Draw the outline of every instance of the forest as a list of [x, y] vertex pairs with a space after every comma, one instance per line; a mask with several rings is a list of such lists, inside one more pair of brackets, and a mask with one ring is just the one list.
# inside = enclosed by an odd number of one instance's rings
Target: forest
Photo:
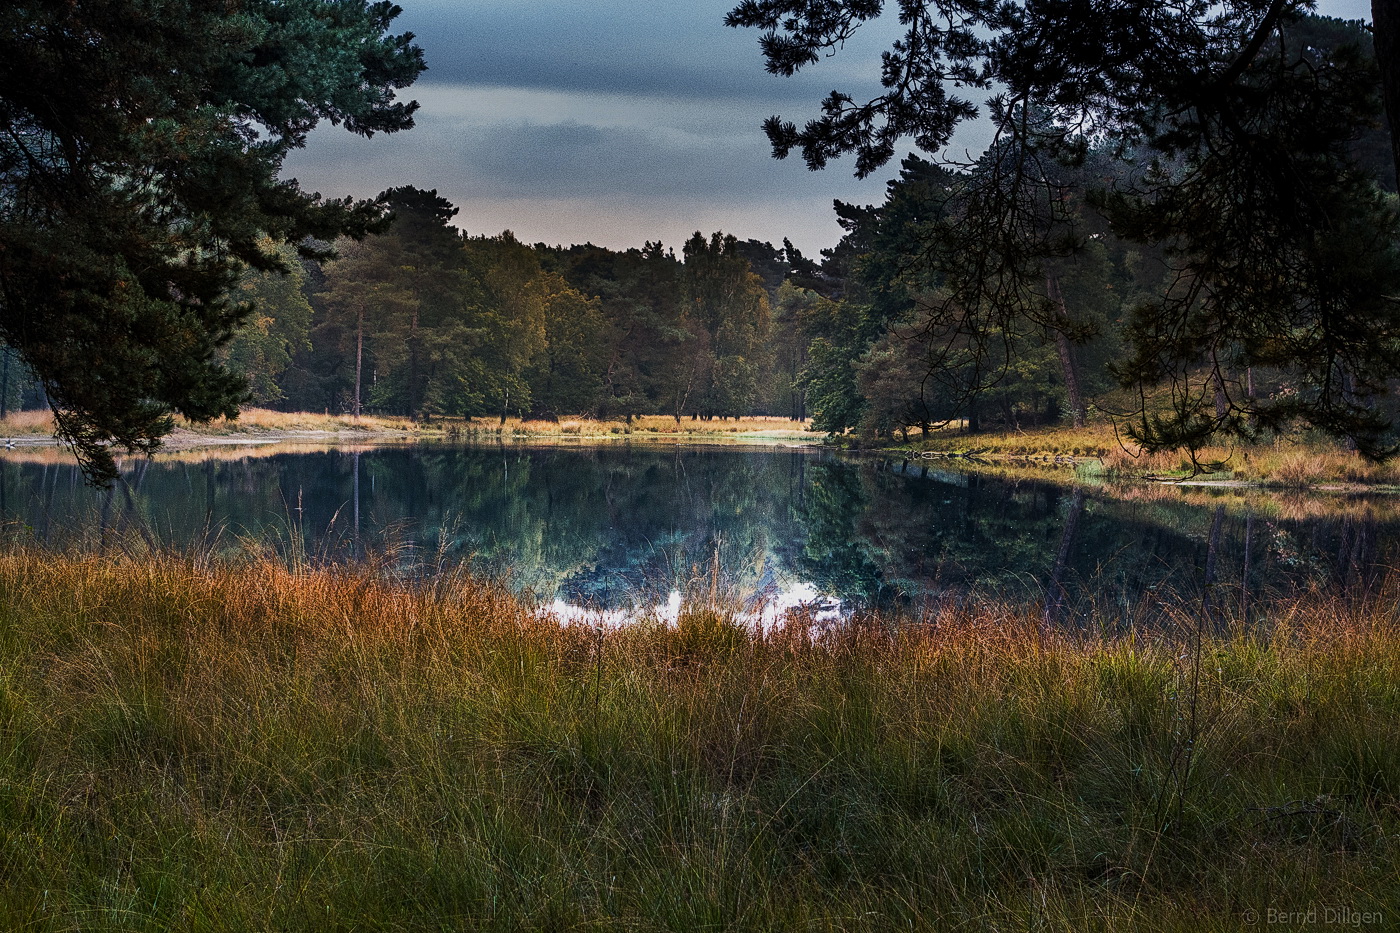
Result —
[[[793, 247], [698, 231], [677, 249], [655, 241], [629, 250], [520, 243], [509, 230], [491, 237], [462, 232], [473, 223], [436, 192], [396, 186], [378, 197], [392, 221], [381, 233], [301, 247], [265, 241], [260, 248], [280, 255], [286, 270], [247, 268], [232, 295], [250, 313], [217, 351], [219, 361], [248, 380], [247, 404], [283, 410], [404, 415], [417, 419], [671, 416], [678, 420], [767, 415], [813, 420], [814, 429], [879, 441], [954, 423], [970, 431], [1083, 420], [1094, 410], [1142, 416], [1180, 403], [1162, 385], [1143, 385], [1141, 359], [1129, 352], [1144, 345], [1153, 303], [1170, 296], [1182, 277], [1182, 249], [1126, 212], [1118, 192], [1142, 186], [1147, 167], [1091, 146], [1076, 160], [1052, 163], [1045, 189], [1011, 206], [1028, 217], [1010, 245], [968, 223], [969, 204], [992, 194], [1015, 201], [1001, 186], [1005, 154], [994, 147], [972, 164], [949, 167], [909, 154], [879, 205], [833, 204], [845, 237], [815, 260]], [[1186, 364], [1211, 370], [1214, 412], [1223, 422], [1239, 399], [1284, 399], [1308, 390], [1295, 367], [1229, 363], [1196, 349]], [[1376, 215], [1393, 226], [1395, 180], [1389, 134], [1375, 121], [1351, 135], [1348, 156], [1386, 193]], [[1320, 58], [1363, 39], [1360, 25], [1312, 16], [1291, 27], [1290, 40]], [[0, 411], [45, 405], [43, 389], [7, 347], [0, 368]], [[995, 311], [1008, 296], [985, 294], [999, 274], [1022, 311], [1014, 318]], [[1022, 256], [1026, 241], [1040, 244], [1039, 252]], [[991, 312], [968, 311], [980, 299]]]
[[[1197, 448], [1220, 434], [1249, 438], [1311, 426], [1378, 460], [1393, 445], [1391, 383], [1400, 377], [1400, 258], [1394, 151], [1368, 26], [1315, 15], [1261, 22], [1259, 36], [1277, 34], [1277, 57], [1252, 44], [1229, 93], [1164, 78], [1161, 89], [1127, 93], [1105, 130], [1073, 121], [1090, 103], [1031, 94], [1052, 77], [1019, 71], [1015, 58], [996, 65], [1029, 88], [998, 105], [993, 143], [967, 162], [905, 154], [881, 204], [833, 203], [844, 237], [818, 256], [720, 231], [630, 249], [521, 243], [510, 231], [485, 236], [436, 190], [392, 186], [370, 202], [326, 202], [273, 179], [278, 159], [302, 140], [315, 114], [284, 121], [262, 87], [233, 82], [255, 118], [280, 133], [279, 148], [244, 152], [269, 187], [246, 216], [202, 207], [216, 163], [189, 175], [188, 135], [162, 140], [162, 184], [226, 230], [205, 243], [199, 225], [160, 225], [156, 188], [140, 234], [125, 231], [127, 192], [116, 184], [111, 231], [78, 197], [7, 233], [5, 343], [0, 349], [0, 418], [13, 409], [53, 407], [58, 431], [98, 479], [111, 477], [110, 445], [149, 451], [169, 429], [171, 412], [201, 422], [248, 405], [293, 411], [407, 416], [416, 420], [667, 416], [679, 420], [769, 415], [812, 420], [813, 429], [874, 442], [950, 425], [969, 432], [1071, 422], [1104, 412], [1149, 449]], [[766, 126], [777, 156], [800, 145], [811, 168], [851, 150], [864, 174], [894, 158], [898, 98], [860, 108], [836, 96], [832, 113], [800, 130], [775, 118]], [[341, 117], [359, 133], [409, 128], [413, 111], [375, 96]], [[822, 30], [765, 46], [771, 69], [791, 73], [829, 40]], [[393, 86], [405, 86], [424, 67], [410, 35], [380, 49]], [[36, 190], [64, 190], [57, 164], [31, 159], [13, 173]], [[966, 113], [935, 94], [924, 117], [949, 116], [915, 141], [925, 151]], [[729, 24], [777, 28], [775, 0], [738, 7]], [[123, 254], [95, 265], [64, 233]], [[1192, 41], [1190, 24], [1172, 22], [1160, 41]], [[91, 135], [125, 145], [97, 110]], [[28, 253], [40, 234], [58, 239], [49, 254]], [[351, 28], [376, 35], [389, 21], [372, 18]], [[1188, 95], [1191, 110], [1164, 111], [1176, 92]], [[63, 169], [106, 176], [96, 162]], [[48, 261], [72, 253], [72, 269]]]

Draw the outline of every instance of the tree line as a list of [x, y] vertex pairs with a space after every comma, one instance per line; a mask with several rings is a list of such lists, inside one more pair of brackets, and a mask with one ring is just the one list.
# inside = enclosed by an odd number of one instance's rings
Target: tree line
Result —
[[[950, 167], [910, 154], [879, 205], [834, 204], [845, 236], [813, 261], [791, 246], [696, 233], [675, 252], [656, 242], [632, 250], [520, 243], [511, 233], [472, 237], [451, 225], [458, 209], [433, 192], [400, 186], [379, 196], [391, 223], [379, 234], [280, 253], [289, 272], [245, 270], [233, 297], [254, 309], [220, 351], [219, 360], [248, 380], [251, 403], [278, 409], [436, 417], [556, 419], [562, 416], [711, 418], [761, 414], [813, 419], [817, 430], [891, 439], [956, 421], [972, 430], [1084, 421], [1093, 407], [1191, 423], [1166, 369], [1152, 357], [1177, 355], [1208, 374], [1191, 404], [1216, 428], [1247, 400], [1254, 418], [1271, 403], [1285, 416], [1326, 376], [1281, 358], [1271, 366], [1267, 347], [1255, 347], [1251, 361], [1191, 333], [1171, 338], [1196, 345], [1161, 349], [1183, 281], [1181, 244], [1123, 221], [1140, 218], [1141, 203], [1124, 208], [1122, 192], [1142, 185], [1151, 168], [1091, 146], [1074, 162], [1039, 161], [1040, 184], [1012, 190], [1006, 164], [1019, 154], [996, 146], [969, 166]], [[1345, 152], [1367, 183], [1340, 193], [1332, 205], [1356, 227], [1379, 233], [1373, 249], [1341, 239], [1329, 246], [1335, 281], [1368, 281], [1394, 276], [1394, 174], [1387, 128], [1360, 120]], [[1290, 26], [1289, 39], [1324, 65], [1360, 38], [1358, 25], [1312, 17]], [[1387, 349], [1392, 316], [1359, 303], [1349, 319], [1360, 331], [1353, 341]], [[1264, 281], [1239, 298], [1263, 320], [1276, 283]], [[1394, 418], [1389, 397], [1371, 389], [1364, 410], [1387, 423]], [[20, 403], [24, 381], [17, 376], [9, 394]], [[1228, 252], [1219, 242], [1196, 249]]]
[[[1140, 434], [1171, 431], [1189, 447], [1227, 423], [1244, 432], [1314, 416], [1327, 378], [1350, 381], [1341, 397], [1355, 417], [1390, 423], [1395, 413], [1376, 361], [1352, 372], [1327, 346], [1300, 347], [1270, 306], [1331, 298], [1280, 291], [1297, 283], [1248, 273], [1201, 217], [1195, 244], [1152, 228], [1153, 213], [1165, 209], [1136, 195], [1156, 167], [1092, 145], [1072, 161], [1037, 160], [1038, 185], [1016, 185], [1022, 152], [995, 145], [971, 165], [951, 167], [910, 154], [879, 205], [834, 204], [844, 238], [814, 261], [791, 246], [696, 233], [675, 253], [656, 242], [632, 250], [525, 245], [511, 236], [466, 236], [450, 225], [458, 211], [435, 193], [400, 187], [380, 196], [394, 220], [386, 233], [337, 243], [334, 262], [303, 261], [291, 277], [249, 272], [239, 288], [260, 310], [236, 332], [224, 359], [248, 376], [256, 404], [294, 409], [478, 418], [669, 415], [678, 419], [767, 414], [813, 419], [817, 430], [887, 439], [957, 421], [971, 431], [1085, 420], [1093, 407], [1147, 421]], [[1330, 309], [1328, 338], [1377, 353], [1395, 348], [1393, 301], [1361, 301], [1363, 288], [1394, 295], [1398, 277], [1394, 170], [1387, 127], [1353, 113], [1357, 124], [1334, 159], [1356, 167], [1328, 204], [1339, 219], [1308, 260], [1323, 267], [1348, 309]], [[1313, 17], [1291, 24], [1285, 36], [1321, 69], [1352, 52], [1364, 34], [1357, 24]], [[1209, 300], [1238, 304], [1229, 313], [1275, 331], [1228, 342], [1211, 333], [1224, 311], [1202, 310], [1201, 281], [1211, 279]], [[1242, 182], [1196, 171], [1194, 195], [1207, 205]], [[1173, 382], [1178, 364], [1196, 381]]]
[[400, 186], [381, 195], [392, 222], [384, 233], [335, 243], [333, 261], [303, 260], [288, 275], [248, 271], [238, 285], [239, 297], [257, 308], [222, 350], [228, 367], [247, 376], [253, 404], [295, 410], [392, 414], [427, 420], [439, 417], [556, 419], [565, 414], [617, 418], [662, 414], [681, 419], [793, 412], [792, 373], [782, 372], [783, 325], [774, 318], [772, 300], [785, 276], [781, 252], [767, 244], [696, 232], [676, 253], [657, 242], [621, 252], [591, 245], [565, 247], [523, 244], [508, 231], [496, 236], [468, 236], [450, 224], [458, 209], [432, 191]]

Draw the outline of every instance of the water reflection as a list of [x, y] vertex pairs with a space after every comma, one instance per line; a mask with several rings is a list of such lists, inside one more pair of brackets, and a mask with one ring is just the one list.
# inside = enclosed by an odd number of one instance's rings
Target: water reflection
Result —
[[1164, 593], [1200, 606], [1211, 619], [1255, 610], [1272, 595], [1319, 585], [1364, 591], [1390, 561], [1397, 535], [1393, 513], [1357, 505], [1318, 517], [1287, 517], [1276, 508], [1259, 508], [1239, 490], [1184, 498], [1172, 492], [1110, 496], [1086, 489], [839, 457], [818, 451], [628, 446], [590, 448], [420, 445], [178, 460], [131, 461], [111, 491], [90, 491], [72, 466], [57, 462], [0, 461], [0, 512], [42, 543], [104, 547], [136, 536], [152, 544], [232, 550], [256, 541], [290, 556], [326, 560], [379, 555], [406, 573], [428, 573], [464, 562], [534, 594], [543, 603], [610, 611], [666, 604], [673, 592], [723, 592], [773, 606], [836, 600], [847, 606], [918, 608], [988, 592], [1040, 604], [1047, 626], [1075, 625], [1089, 614], [1129, 624]]

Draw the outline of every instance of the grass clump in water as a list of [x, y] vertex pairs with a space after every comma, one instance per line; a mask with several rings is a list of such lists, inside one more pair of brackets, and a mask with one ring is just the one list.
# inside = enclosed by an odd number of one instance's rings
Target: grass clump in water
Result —
[[823, 636], [798, 623], [754, 634], [711, 606], [684, 610], [680, 623], [607, 630], [543, 619], [497, 588], [468, 578], [422, 590], [385, 581], [366, 570], [292, 572], [272, 562], [76, 557], [13, 549], [0, 559], [0, 929], [187, 929], [730, 929], [1238, 929], [1246, 913], [1334, 908], [1391, 915], [1400, 898], [1400, 646], [1394, 598], [1357, 605], [1314, 596], [1277, 608], [1269, 633], [1201, 641], [1169, 636], [1080, 641], [1040, 633], [1031, 612], [987, 603], [916, 622], [865, 620]]

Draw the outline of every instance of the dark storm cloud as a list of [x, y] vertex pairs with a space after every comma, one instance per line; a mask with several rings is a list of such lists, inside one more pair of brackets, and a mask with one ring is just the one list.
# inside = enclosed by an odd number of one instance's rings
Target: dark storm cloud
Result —
[[489, 127], [477, 137], [481, 143], [463, 150], [463, 157], [485, 192], [509, 196], [575, 197], [598, 196], [625, 198], [642, 194], [653, 196], [660, 191], [671, 198], [712, 198], [719, 202], [743, 201], [784, 182], [784, 176], [793, 174], [766, 157], [735, 158], [733, 140], [722, 138], [685, 137], [639, 127], [603, 128], [576, 123]]
[[[313, 133], [307, 148], [287, 159], [287, 174], [328, 195], [368, 197], [397, 184], [437, 189], [461, 208], [461, 224], [476, 234], [511, 227], [524, 239], [559, 243], [591, 241], [618, 248], [660, 237], [673, 246], [696, 228], [777, 241], [788, 235], [809, 254], [836, 242], [841, 234], [830, 205], [833, 198], [864, 204], [882, 201], [884, 180], [897, 173], [897, 161], [867, 181], [853, 180], [849, 160], [810, 174], [797, 157], [773, 161], [760, 123], [774, 113], [799, 122], [815, 114], [820, 100], [834, 87], [859, 95], [878, 92], [879, 55], [898, 28], [890, 17], [863, 32], [834, 59], [824, 59], [791, 80], [765, 74], [754, 31], [727, 29], [721, 19], [734, 0], [601, 0], [592, 3], [555, 0], [398, 0], [406, 7], [394, 28], [416, 32], [431, 70], [405, 95], [422, 101], [416, 130], [366, 141], [329, 127]], [[1367, 0], [1322, 0], [1319, 13], [1349, 17], [1366, 16]], [[954, 140], [956, 149], [981, 150], [987, 131], [974, 125]]]
[[536, 3], [429, 0], [410, 0], [395, 26], [415, 32], [429, 66], [424, 82], [703, 98], [752, 96], [807, 101], [824, 94], [834, 86], [874, 88], [874, 69], [853, 67], [845, 60], [863, 56], [857, 51], [789, 80], [765, 74], [754, 31], [725, 28], [721, 21], [732, 4], [727, 0], [703, 0], [687, 3], [629, 2], [575, 3], [546, 0]]
[[796, 159], [774, 162], [760, 124], [773, 113], [800, 120], [814, 114], [817, 102], [835, 87], [857, 94], [876, 92], [879, 53], [890, 36], [875, 33], [791, 80], [766, 74], [754, 32], [722, 26], [732, 0], [569, 2], [483, 2], [479, 0], [399, 0], [405, 8], [394, 29], [415, 32], [430, 69], [406, 95], [422, 102], [413, 132], [365, 141], [328, 128], [312, 135], [307, 149], [287, 159], [287, 174], [328, 195], [369, 196], [402, 183], [439, 190], [462, 208], [461, 223], [475, 232], [508, 226], [525, 238], [557, 242], [588, 239], [614, 246], [640, 245], [643, 239], [693, 232], [693, 225], [778, 240], [787, 235], [808, 251], [834, 243], [839, 236], [830, 200], [879, 201], [882, 181], [855, 182], [842, 166], [814, 176]]
[[315, 151], [288, 160], [294, 175], [310, 181], [322, 168], [363, 197], [387, 173], [421, 187], [437, 187], [459, 178], [476, 196], [653, 200], [705, 198], [717, 205], [742, 205], [781, 189], [837, 197], [878, 196], [880, 183], [858, 183], [841, 173], [808, 173], [799, 160], [774, 161], [754, 128], [762, 119], [761, 107], [625, 95], [580, 94], [468, 86], [426, 86], [420, 89], [424, 106], [413, 132], [366, 142], [344, 134], [322, 137]]

